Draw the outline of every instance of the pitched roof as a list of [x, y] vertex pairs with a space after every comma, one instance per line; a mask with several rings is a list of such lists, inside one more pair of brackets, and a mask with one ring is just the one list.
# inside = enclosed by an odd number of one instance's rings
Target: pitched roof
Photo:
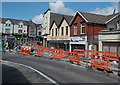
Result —
[[106, 24], [107, 21], [117, 15], [118, 14], [107, 15], [103, 15], [91, 13], [82, 12], [78, 11], [77, 13], [87, 22], [91, 23], [102, 24]]
[[66, 15], [54, 13], [50, 13], [50, 28], [54, 21], [58, 27], [59, 26], [63, 18], [66, 19], [67, 22], [69, 23], [71, 20], [73, 16]]
[[28, 25], [35, 26], [35, 23], [34, 23], [30, 21], [20, 20], [16, 19], [4, 18], [0, 18], [1, 23], [5, 23], [7, 20], [11, 21], [12, 24], [19, 24], [19, 22], [23, 22], [24, 25]]

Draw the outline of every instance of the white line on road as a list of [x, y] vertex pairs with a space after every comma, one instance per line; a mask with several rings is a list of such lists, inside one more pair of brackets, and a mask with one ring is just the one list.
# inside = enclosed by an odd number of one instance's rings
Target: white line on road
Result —
[[2, 62], [11, 63], [23, 66], [33, 70], [34, 71], [41, 75], [47, 79], [51, 82], [57, 85], [60, 85], [56, 83], [58, 82], [56, 82], [52, 79], [47, 76], [41, 72], [33, 68], [33, 67], [22, 64], [9, 61], [1, 60], [0, 61]]

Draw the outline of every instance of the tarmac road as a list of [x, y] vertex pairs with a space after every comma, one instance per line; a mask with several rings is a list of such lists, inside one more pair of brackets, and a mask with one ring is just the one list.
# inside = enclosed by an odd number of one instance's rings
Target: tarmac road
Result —
[[111, 77], [107, 76], [103, 73], [101, 73], [93, 71], [88, 71], [84, 68], [78, 67], [80, 66], [75, 66], [65, 62], [58, 61], [52, 60], [45, 58], [39, 57], [29, 56], [25, 56], [17, 54], [3, 54], [2, 56], [3, 60], [11, 61], [14, 62], [24, 64], [32, 67], [44, 73], [48, 76], [54, 80], [59, 83], [118, 83], [119, 81], [117, 77]]

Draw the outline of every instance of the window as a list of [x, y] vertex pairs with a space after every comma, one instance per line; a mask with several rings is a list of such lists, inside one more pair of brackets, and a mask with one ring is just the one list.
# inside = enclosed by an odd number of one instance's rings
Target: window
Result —
[[10, 33], [10, 29], [5, 29], [5, 33]]
[[110, 32], [111, 31], [115, 28], [109, 28]]
[[118, 46], [118, 51], [120, 57], [120, 46]]
[[68, 26], [66, 26], [66, 35], [68, 35]]
[[85, 23], [81, 23], [81, 34], [84, 34], [85, 32]]
[[64, 35], [64, 27], [62, 27], [61, 30], [61, 32], [62, 30], [61, 35]]
[[103, 45], [103, 51], [108, 52], [109, 50], [109, 46], [105, 45], [104, 47]]
[[116, 52], [117, 51], [117, 47], [115, 46], [110, 46], [110, 52]]
[[120, 24], [118, 20], [117, 25], [117, 30], [120, 30]]
[[39, 35], [41, 35], [41, 32], [39, 32]]
[[22, 30], [18, 30], [18, 33], [22, 33]]
[[9, 27], [11, 26], [11, 24], [7, 24], [4, 26]]
[[23, 25], [18, 25], [19, 28], [23, 28]]
[[11, 26], [9, 23], [9, 28]]
[[54, 29], [52, 29], [52, 36], [54, 36]]
[[56, 37], [58, 33], [58, 29], [56, 27]]
[[74, 24], [74, 35], [77, 35], [77, 24], [78, 23]]

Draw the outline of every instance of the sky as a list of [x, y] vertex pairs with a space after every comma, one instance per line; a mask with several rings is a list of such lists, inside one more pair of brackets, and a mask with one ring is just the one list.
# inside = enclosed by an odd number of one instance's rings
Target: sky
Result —
[[43, 21], [43, 15], [45, 11], [49, 8], [50, 8], [52, 12], [64, 14], [71, 15], [73, 15], [77, 12], [75, 11], [87, 12], [100, 14], [109, 15], [107, 14], [112, 14], [114, 9], [116, 9], [116, 13], [118, 9], [118, 4], [114, 2], [63, 2], [60, 0], [61, 1], [51, 2], [2, 2], [2, 17], [5, 18], [20, 19], [24, 20], [28, 20], [32, 19], [32, 21], [38, 24], [42, 23]]

